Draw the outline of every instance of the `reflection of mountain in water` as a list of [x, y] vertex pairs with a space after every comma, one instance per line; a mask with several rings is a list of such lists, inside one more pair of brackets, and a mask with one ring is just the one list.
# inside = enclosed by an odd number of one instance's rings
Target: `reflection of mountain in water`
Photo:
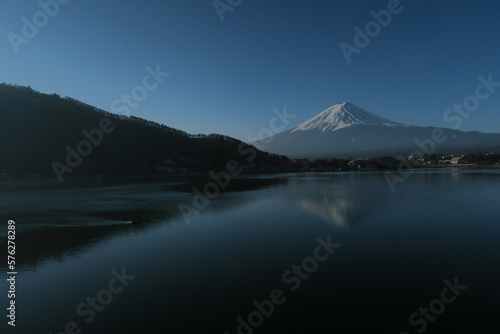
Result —
[[326, 221], [332, 223], [338, 227], [343, 228], [348, 228], [350, 223], [356, 212], [356, 204], [343, 199], [335, 199], [324, 197], [322, 201], [316, 201], [309, 199], [302, 199], [295, 202], [299, 207], [320, 217]]
[[[367, 187], [362, 185], [372, 176], [366, 175], [353, 176], [349, 175], [339, 175], [318, 180], [317, 178], [301, 180], [295, 183], [290, 183], [287, 190], [288, 196], [293, 203], [302, 209], [315, 215], [339, 228], [346, 228], [359, 222], [380, 202], [380, 196], [377, 195], [378, 187]], [[379, 176], [375, 177], [380, 180]]]

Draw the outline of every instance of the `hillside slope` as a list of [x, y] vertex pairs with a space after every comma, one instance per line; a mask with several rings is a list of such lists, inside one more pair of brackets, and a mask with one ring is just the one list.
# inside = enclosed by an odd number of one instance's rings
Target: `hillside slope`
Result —
[[[81, 162], [64, 176], [115, 175], [150, 175], [170, 173], [199, 172], [223, 170], [229, 161], [234, 160], [242, 164], [253, 163], [256, 169], [268, 169], [281, 164], [287, 158], [266, 153], [253, 148], [255, 155], [251, 154], [250, 148], [237, 139], [221, 135], [193, 136], [181, 131], [136, 117], [129, 117], [112, 114], [69, 98], [62, 98], [55, 94], [49, 95], [37, 92], [28, 87], [13, 86], [2, 84], [0, 88], [0, 172], [16, 176], [31, 174], [43, 176], [55, 176], [53, 162], [70, 167], [67, 163], [67, 157], [70, 150], [85, 152], [92, 151], [87, 157], [81, 156]], [[99, 129], [104, 119], [108, 119], [106, 129], [114, 129], [109, 133], [103, 133], [102, 138], [92, 130]], [[91, 142], [84, 134], [83, 130], [94, 134], [94, 145], [90, 148], [84, 144], [78, 145], [83, 141]], [[69, 161], [78, 162], [73, 156]]]

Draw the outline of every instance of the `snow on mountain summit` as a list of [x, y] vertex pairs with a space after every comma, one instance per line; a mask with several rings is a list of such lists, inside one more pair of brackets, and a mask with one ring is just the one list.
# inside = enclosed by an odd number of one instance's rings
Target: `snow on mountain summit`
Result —
[[399, 123], [380, 117], [354, 105], [345, 101], [344, 103], [336, 104], [328, 108], [319, 114], [294, 128], [291, 132], [302, 131], [307, 131], [315, 129], [319, 129], [323, 132], [328, 131], [333, 131], [354, 125], [360, 124], [369, 125], [404, 126], [404, 124]]

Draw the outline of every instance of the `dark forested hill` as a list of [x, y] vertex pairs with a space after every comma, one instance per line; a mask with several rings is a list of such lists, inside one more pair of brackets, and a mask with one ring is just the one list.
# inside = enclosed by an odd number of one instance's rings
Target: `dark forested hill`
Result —
[[112, 114], [70, 98], [62, 98], [55, 94], [49, 95], [37, 92], [28, 87], [14, 86], [3, 84], [0, 87], [0, 172], [16, 177], [28, 175], [55, 176], [58, 172], [65, 177], [101, 175], [119, 176], [124, 175], [147, 175], [201, 172], [223, 170], [229, 161], [234, 160], [249, 170], [255, 171], [276, 169], [288, 160], [285, 157], [269, 154], [248, 146], [236, 139], [221, 135], [193, 135], [159, 124], [139, 118]]

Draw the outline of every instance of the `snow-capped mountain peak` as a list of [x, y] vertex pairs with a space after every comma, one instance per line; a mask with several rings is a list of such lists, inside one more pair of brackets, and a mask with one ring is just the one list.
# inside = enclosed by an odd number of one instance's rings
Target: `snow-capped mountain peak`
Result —
[[402, 126], [404, 125], [378, 116], [352, 104], [347, 102], [342, 103], [333, 105], [314, 117], [297, 126], [290, 132], [303, 131], [307, 131], [315, 129], [321, 130], [322, 132], [329, 131], [333, 131], [354, 125], [360, 124], [369, 125]]

